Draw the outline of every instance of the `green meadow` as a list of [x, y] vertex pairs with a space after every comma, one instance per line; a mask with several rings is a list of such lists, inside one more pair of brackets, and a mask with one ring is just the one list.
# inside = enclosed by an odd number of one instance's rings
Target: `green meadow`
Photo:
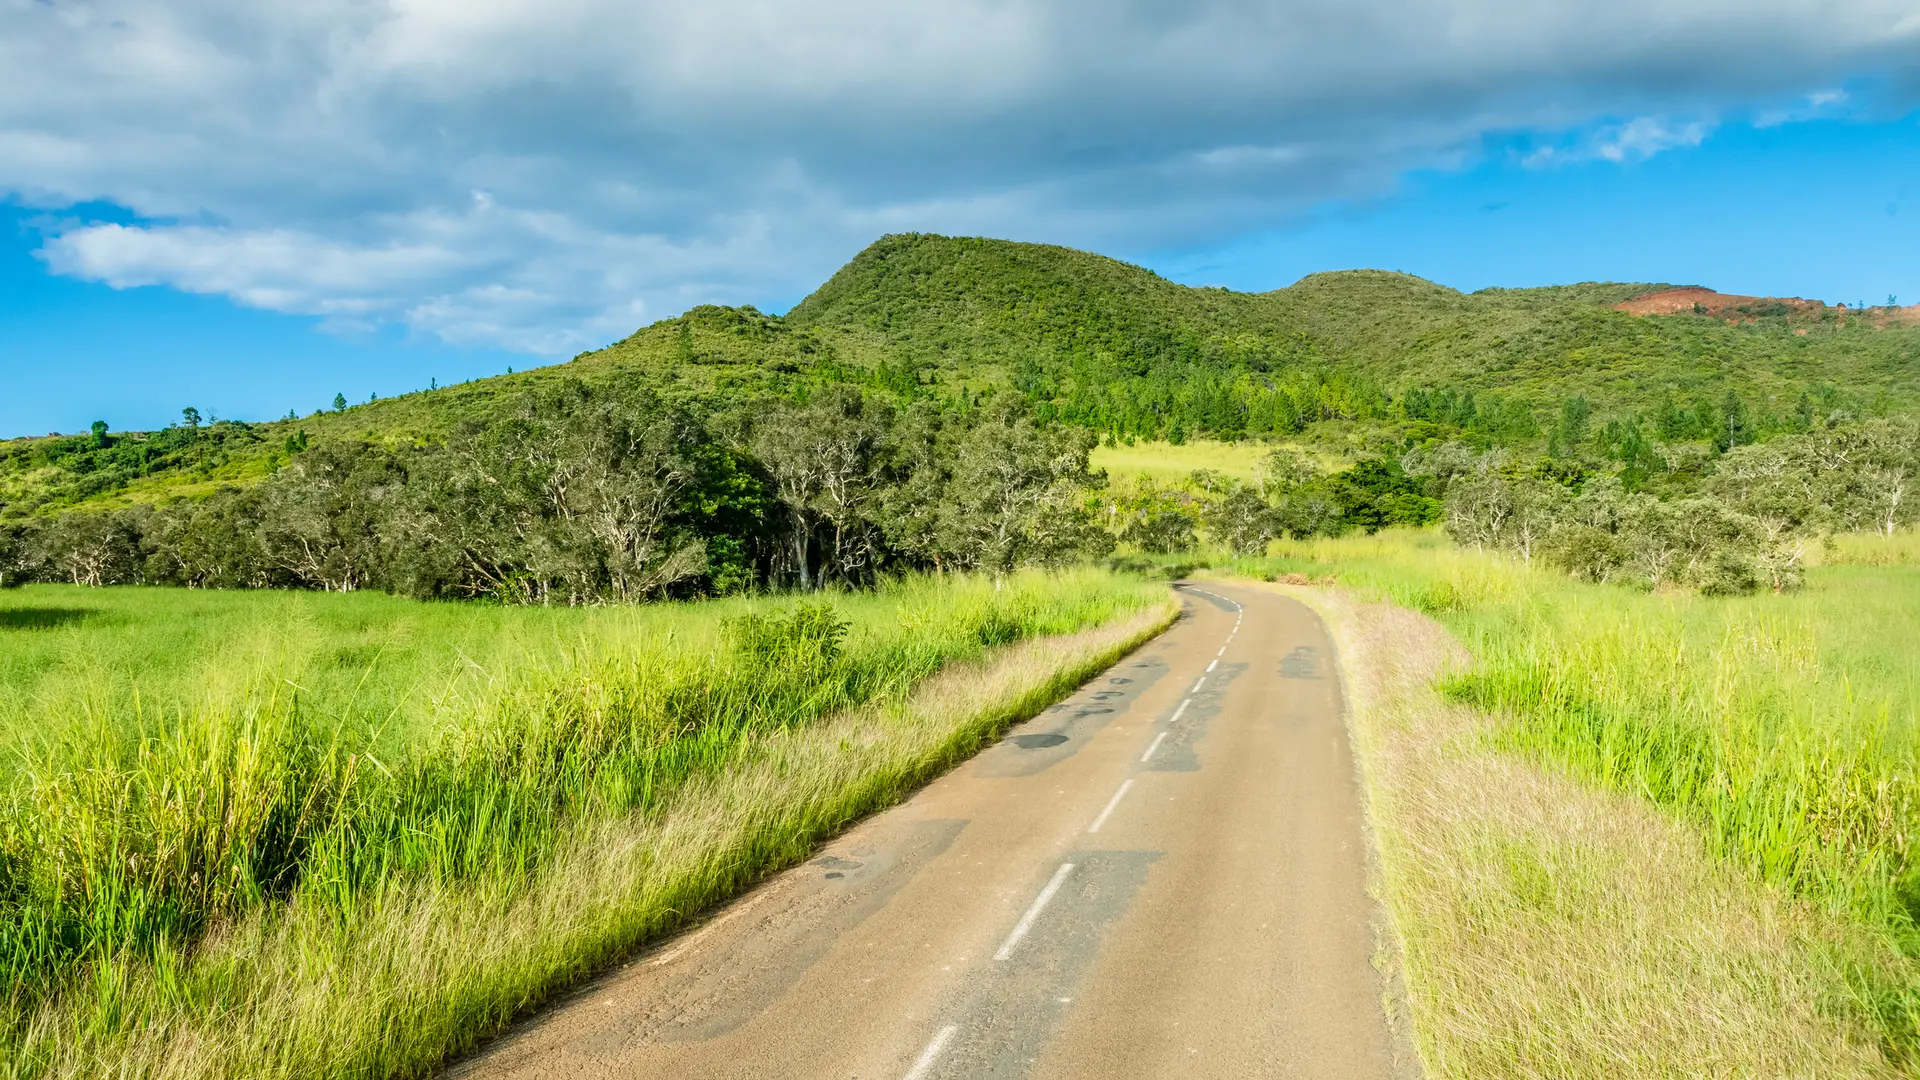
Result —
[[7, 752], [0, 806], [0, 1075], [390, 1076], [420, 1074], [584, 973], [674, 927], [963, 756], [1165, 623], [1166, 589], [1094, 569], [990, 578], [909, 578], [804, 602], [746, 598], [690, 604], [564, 609], [421, 603], [381, 595], [36, 586], [0, 593], [0, 734]]

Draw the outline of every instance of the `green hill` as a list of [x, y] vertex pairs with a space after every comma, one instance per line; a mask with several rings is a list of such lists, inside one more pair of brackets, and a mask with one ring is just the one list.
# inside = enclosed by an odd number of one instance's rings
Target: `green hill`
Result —
[[1634, 316], [1609, 306], [1662, 286], [1610, 283], [1463, 293], [1408, 275], [1369, 270], [1314, 274], [1287, 288], [1256, 294], [1180, 286], [1139, 267], [1064, 247], [904, 234], [871, 245], [783, 318], [744, 309], [701, 307], [563, 364], [292, 419], [0, 442], [0, 514], [15, 516], [86, 502], [166, 501], [264, 477], [312, 442], [352, 438], [390, 445], [431, 440], [528, 389], [562, 380], [647, 386], [701, 409], [850, 382], [892, 396], [969, 400], [994, 387], [1015, 389], [1044, 417], [1095, 428], [1114, 438], [1295, 438], [1329, 422], [1379, 429], [1385, 441], [1457, 434], [1492, 442], [1542, 441], [1568, 407], [1598, 430], [1608, 419], [1636, 420], [1664, 440], [1710, 439], [1732, 396], [1759, 433], [1803, 426], [1816, 414], [1898, 412], [1920, 401], [1920, 329], [1883, 328], [1821, 308], [1728, 321], [1707, 315]]

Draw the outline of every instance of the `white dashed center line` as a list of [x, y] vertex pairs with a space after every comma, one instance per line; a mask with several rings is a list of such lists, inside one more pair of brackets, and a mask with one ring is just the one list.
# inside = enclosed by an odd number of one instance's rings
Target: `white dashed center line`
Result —
[[[996, 962], [1006, 961], [1033, 927], [1042, 913], [1075, 868], [1075, 863], [1061, 864], [1017, 923], [993, 957]], [[917, 1058], [902, 1080], [922, 1080], [929, 1075], [958, 1031], [957, 1025], [947, 1025], [939, 1030]], [[1210, 673], [1214, 671], [1244, 619], [1244, 605], [1201, 589], [1191, 590], [1231, 605], [1236, 612], [1235, 622], [1226, 639], [1206, 669]], [[1127, 778], [1086, 830], [1097, 834], [1115, 811], [1134, 783], [1134, 778]], [[1177, 723], [1208, 679], [1202, 674], [1168, 721], [1169, 725]], [[1139, 759], [1142, 763], [1149, 762], [1169, 733], [1163, 730], [1154, 739]]]
[[994, 957], [995, 961], [1005, 961], [1030, 930], [1045, 907], [1051, 900], [1075, 865], [1071, 863], [1063, 863], [1055, 873], [1011, 932]]
[[923, 1051], [903, 1080], [920, 1080], [929, 1074], [932, 1068], [948, 1043], [957, 1032], [957, 1025], [948, 1025], [940, 1030]]
[[1097, 833], [1117, 807], [1124, 796], [1131, 787], [1133, 781], [1130, 777], [1122, 784], [1118, 790], [1088, 829], [1088, 833]]
[[1162, 730], [1156, 737], [1142, 756], [1140, 760], [1143, 763], [1149, 760], [1162, 742], [1166, 737], [1168, 733]]

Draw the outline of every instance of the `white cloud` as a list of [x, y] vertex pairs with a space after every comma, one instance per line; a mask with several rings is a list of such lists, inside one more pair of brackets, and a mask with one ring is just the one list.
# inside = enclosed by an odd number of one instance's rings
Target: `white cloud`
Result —
[[1708, 120], [1675, 121], [1663, 116], [1647, 116], [1616, 124], [1600, 124], [1566, 142], [1534, 146], [1519, 158], [1526, 168], [1543, 168], [1598, 160], [1620, 164], [1643, 161], [1665, 151], [1700, 146], [1717, 124]]
[[124, 206], [134, 220], [53, 228], [43, 254], [55, 271], [121, 285], [160, 284], [357, 326], [394, 322], [453, 339], [563, 355], [696, 303], [796, 296], [882, 230], [981, 232], [1120, 249], [1195, 243], [1272, 223], [1318, 201], [1381, 192], [1408, 168], [1441, 166], [1473, 154], [1487, 132], [1540, 131], [1549, 143], [1532, 164], [1575, 158], [1629, 161], [1701, 142], [1715, 117], [1742, 116], [1781, 100], [1824, 115], [1849, 103], [1833, 89], [1864, 73], [1912, 74], [1916, 3], [1872, 0], [1814, 9], [1793, 0], [1627, 0], [1603, 9], [1569, 0], [1360, 0], [1346, 5], [1254, 0], [1031, 0], [617, 2], [608, 0], [316, 0], [295, 6], [222, 0], [0, 0], [0, 193], [55, 211], [91, 201]]
[[1783, 124], [1809, 121], [1836, 114], [1850, 102], [1851, 96], [1844, 89], [1830, 88], [1812, 92], [1785, 108], [1767, 108], [1756, 112], [1753, 122], [1756, 127], [1765, 128], [1779, 126]]
[[1642, 117], [1606, 131], [1596, 143], [1593, 152], [1599, 158], [1615, 162], [1644, 160], [1666, 150], [1696, 147], [1704, 140], [1712, 125], [1701, 120], [1675, 124], [1661, 117]]

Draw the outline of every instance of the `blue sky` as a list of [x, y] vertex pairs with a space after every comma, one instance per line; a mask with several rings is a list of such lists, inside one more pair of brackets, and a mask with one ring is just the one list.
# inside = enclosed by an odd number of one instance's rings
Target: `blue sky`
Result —
[[63, 0], [0, 6], [0, 435], [169, 423], [184, 405], [244, 420], [556, 361], [704, 301], [785, 309], [878, 234], [922, 230], [1065, 243], [1140, 262], [1185, 282], [1266, 290], [1317, 270], [1364, 266], [1405, 270], [1463, 289], [1604, 279], [1706, 284], [1726, 291], [1882, 303], [1892, 293], [1919, 302], [1920, 0], [1620, 0], [1604, 7], [1565, 0], [1138, 0], [1121, 6], [1087, 0], [815, 0], [807, 5], [639, 0], [318, 0], [294, 7], [223, 0]]
[[114, 429], [147, 429], [178, 421], [184, 405], [225, 418], [259, 420], [327, 407], [337, 392], [360, 401], [429, 385], [500, 373], [549, 361], [500, 349], [455, 346], [393, 326], [357, 333], [328, 332], [317, 319], [244, 307], [224, 297], [197, 295], [158, 285], [122, 289], [54, 274], [34, 254], [41, 240], [31, 224], [36, 214], [11, 207], [0, 211], [0, 373], [0, 437], [84, 430], [94, 419], [106, 419]]
[[1810, 297], [1832, 303], [1920, 303], [1920, 122], [1911, 117], [1889, 122], [1820, 121], [1759, 128], [1743, 125], [1720, 128], [1696, 147], [1668, 150], [1639, 163], [1592, 160], [1555, 167], [1523, 166], [1527, 151], [1518, 145], [1497, 150], [1474, 169], [1409, 174], [1395, 196], [1308, 213], [1297, 223], [1193, 251], [1149, 254], [1144, 260], [1176, 281], [1256, 290], [1275, 287], [1317, 270], [1356, 267], [1404, 270], [1463, 290], [1604, 280], [1706, 285], [1733, 294]]

